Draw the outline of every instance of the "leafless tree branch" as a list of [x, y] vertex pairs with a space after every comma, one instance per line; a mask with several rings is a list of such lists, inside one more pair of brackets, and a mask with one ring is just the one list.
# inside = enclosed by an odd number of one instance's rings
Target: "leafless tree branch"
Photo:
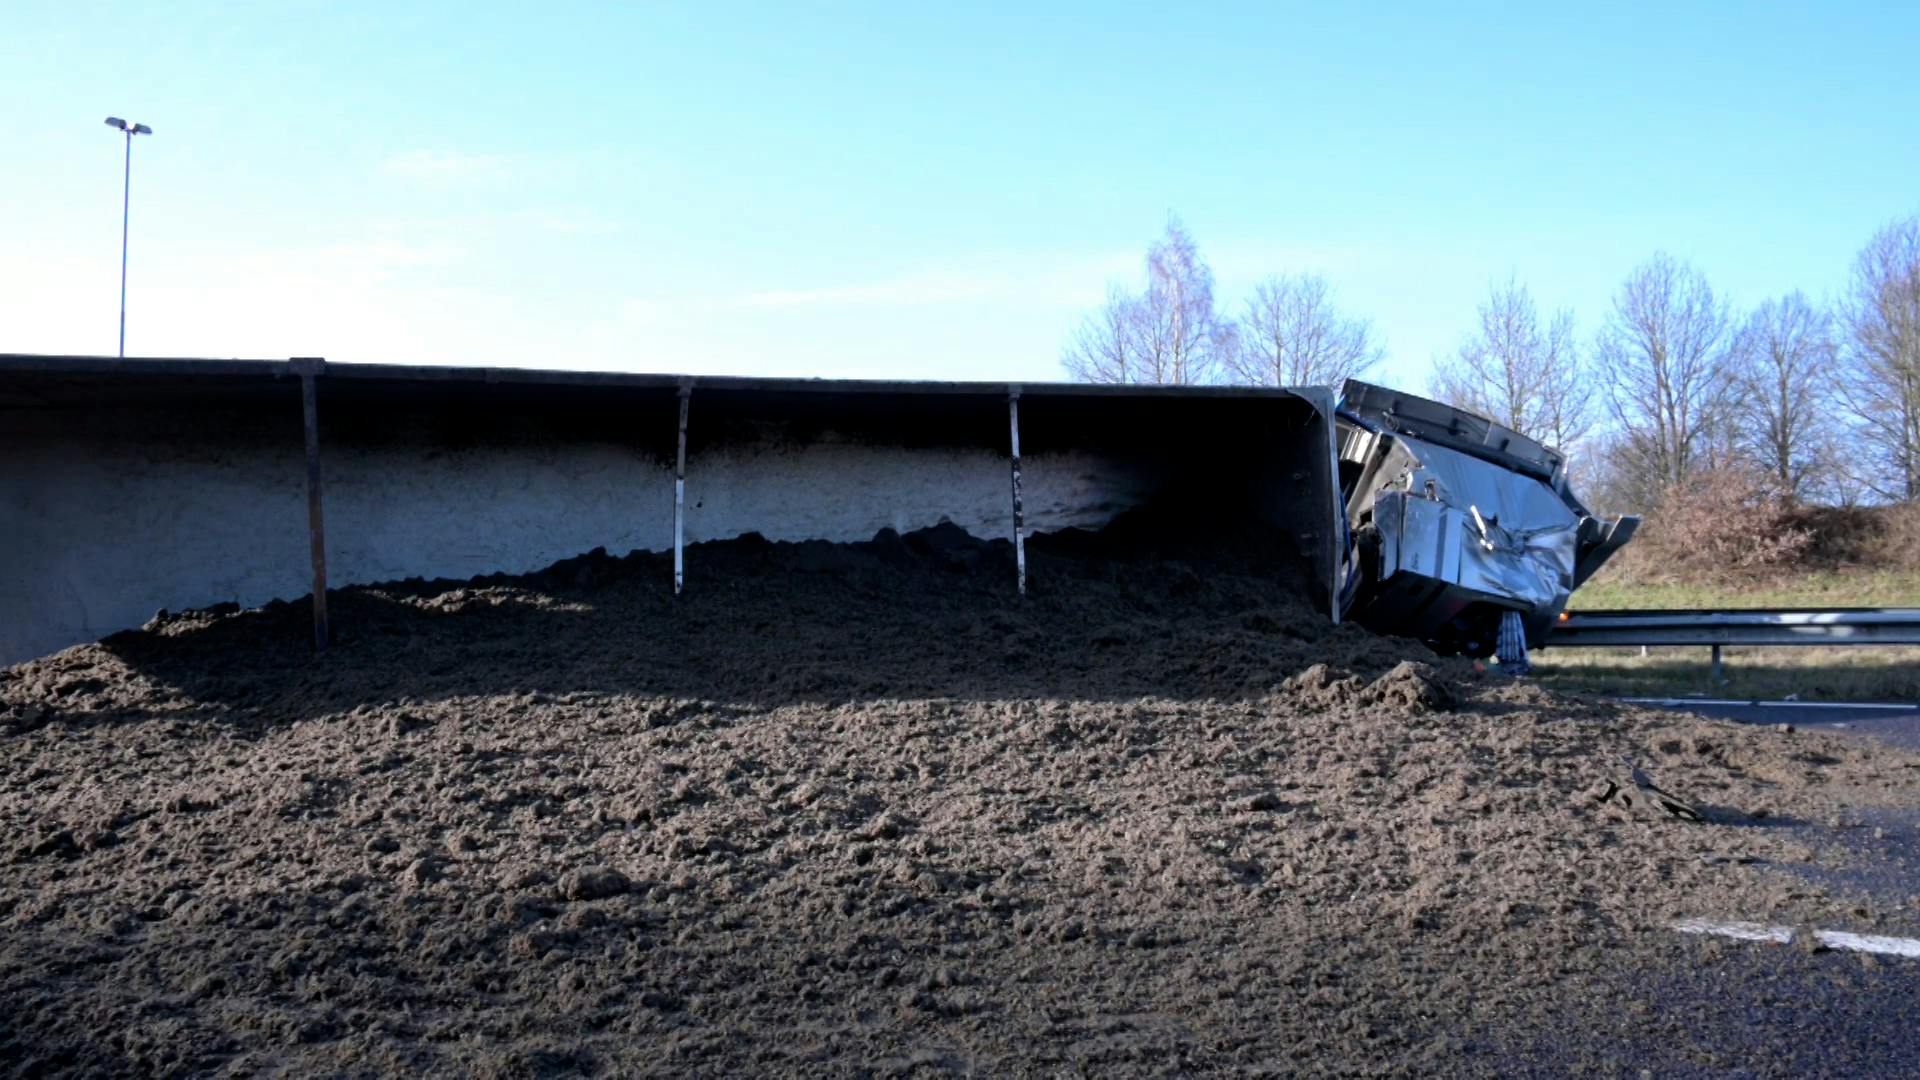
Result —
[[1494, 284], [1478, 310], [1478, 328], [1464, 340], [1453, 357], [1437, 362], [1432, 389], [1435, 396], [1453, 405], [1473, 411], [1562, 450], [1572, 450], [1592, 429], [1591, 392], [1575, 346], [1573, 317], [1569, 311], [1558, 311], [1544, 330], [1529, 290], [1511, 277], [1505, 284]]
[[1383, 359], [1384, 351], [1368, 320], [1343, 317], [1332, 303], [1330, 288], [1324, 278], [1311, 274], [1273, 276], [1257, 284], [1248, 300], [1236, 348], [1227, 359], [1233, 381], [1255, 385], [1278, 386], [1335, 385], [1363, 373]]
[[1893, 501], [1920, 502], [1920, 217], [1894, 222], [1876, 233], [1856, 259], [1852, 289], [1844, 313], [1848, 342], [1838, 388], [1839, 397], [1853, 420], [1856, 440], [1862, 454], [1858, 478], [1879, 497]]
[[1734, 339], [1736, 393], [1737, 443], [1780, 495], [1797, 501], [1830, 491], [1839, 456], [1833, 415], [1832, 366], [1835, 356], [1831, 316], [1797, 292], [1763, 303], [1749, 315]]
[[1146, 260], [1147, 288], [1135, 296], [1116, 286], [1111, 287], [1104, 307], [1087, 317], [1063, 352], [1062, 365], [1073, 379], [1090, 382], [1113, 383], [1193, 384], [1212, 381], [1223, 353], [1230, 349], [1235, 335], [1230, 322], [1220, 318], [1215, 309], [1212, 272], [1198, 252], [1196, 244], [1177, 218], [1170, 217], [1163, 235], [1149, 248]]
[[1679, 489], [1695, 472], [1714, 463], [1728, 433], [1727, 414], [1734, 396], [1727, 366], [1730, 318], [1701, 272], [1661, 252], [1634, 270], [1616, 293], [1613, 309], [1598, 335], [1595, 357], [1607, 411], [1618, 431], [1616, 468], [1638, 501], [1651, 505], [1669, 491]]

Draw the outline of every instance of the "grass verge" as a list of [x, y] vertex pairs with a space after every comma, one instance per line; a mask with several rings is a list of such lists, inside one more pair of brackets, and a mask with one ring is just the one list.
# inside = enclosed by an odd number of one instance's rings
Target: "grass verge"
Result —
[[1554, 689], [1577, 690], [1617, 696], [1705, 696], [1771, 700], [1794, 696], [1809, 701], [1920, 701], [1920, 647], [1813, 646], [1766, 648], [1724, 648], [1725, 685], [1715, 685], [1712, 678], [1708, 647], [1651, 648], [1644, 657], [1638, 648], [1546, 648], [1533, 654], [1534, 671], [1540, 684]]
[[1920, 607], [1920, 572], [1887, 570], [1813, 571], [1769, 582], [1651, 583], [1608, 580], [1605, 574], [1576, 591], [1569, 606], [1571, 610], [1772, 608], [1783, 607]]

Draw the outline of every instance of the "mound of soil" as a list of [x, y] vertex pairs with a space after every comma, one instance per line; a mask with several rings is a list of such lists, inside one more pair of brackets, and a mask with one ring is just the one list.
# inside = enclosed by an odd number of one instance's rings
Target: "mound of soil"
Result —
[[[1820, 819], [1844, 805], [1913, 805], [1920, 761], [1817, 735], [1748, 729], [1549, 694], [1317, 616], [1284, 538], [1256, 530], [1193, 536], [1132, 522], [1100, 534], [1042, 538], [1031, 549], [1032, 595], [1014, 597], [1011, 552], [946, 529], [843, 546], [739, 540], [692, 549], [681, 599], [662, 558], [585, 556], [528, 578], [346, 589], [330, 597], [340, 640], [313, 656], [305, 603], [158, 616], [144, 629], [1, 672], [0, 1055], [23, 1071], [574, 1073], [1485, 1070], [1579, 1008], [1591, 975], [1646, 961], [1670, 918], [1695, 916], [1901, 927], [1912, 914], [1827, 892], [1775, 868], [1817, 857], [1777, 823]], [[1705, 819], [1622, 811], [1643, 780]]]

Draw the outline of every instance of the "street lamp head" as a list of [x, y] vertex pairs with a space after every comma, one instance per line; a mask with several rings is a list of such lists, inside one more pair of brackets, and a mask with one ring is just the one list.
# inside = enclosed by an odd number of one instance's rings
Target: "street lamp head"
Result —
[[127, 130], [127, 122], [120, 118], [110, 116], [105, 119], [106, 125], [123, 131]]
[[135, 124], [132, 129], [132, 134], [153, 134], [152, 128], [144, 124]]

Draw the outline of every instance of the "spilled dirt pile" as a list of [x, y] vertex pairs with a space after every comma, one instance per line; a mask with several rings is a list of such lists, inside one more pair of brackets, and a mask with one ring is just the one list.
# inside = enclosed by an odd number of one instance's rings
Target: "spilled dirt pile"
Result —
[[[158, 617], [145, 629], [1, 672], [0, 1055], [26, 1071], [427, 1071], [502, 1075], [760, 1072], [1486, 1070], [1513, 1050], [1506, 1034], [1564, 1014], [1584, 974], [1638, 962], [1656, 928], [1681, 915], [1898, 925], [1907, 914], [1829, 895], [1776, 868], [1813, 857], [1783, 824], [1829, 814], [1844, 801], [1916, 802], [1916, 761], [1819, 736], [1720, 725], [1542, 693], [1315, 616], [1281, 539], [1252, 532], [1192, 545], [1138, 524], [1035, 543], [1030, 597], [1013, 597], [1010, 553], [946, 529], [843, 546], [740, 540], [690, 551], [687, 594], [676, 602], [662, 558], [585, 556], [529, 578], [344, 590], [332, 600], [342, 639], [318, 659], [307, 650], [305, 604]], [[1599, 794], [1639, 772], [1707, 820], [1626, 811]]]

